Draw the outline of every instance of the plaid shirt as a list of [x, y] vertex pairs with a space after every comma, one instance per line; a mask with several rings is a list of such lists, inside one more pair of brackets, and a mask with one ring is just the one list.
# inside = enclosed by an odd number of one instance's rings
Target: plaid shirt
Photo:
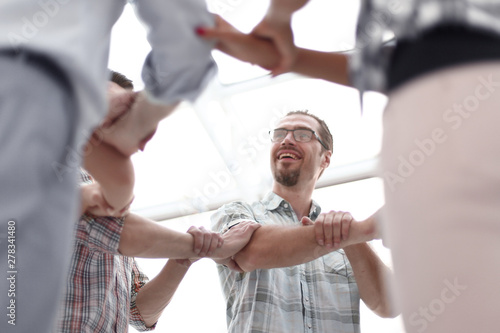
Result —
[[[76, 229], [76, 237], [67, 284], [66, 290], [61, 307], [60, 319], [58, 323], [57, 332], [83, 332], [94, 333], [127, 332], [129, 324], [139, 331], [149, 331], [155, 327], [147, 328], [135, 304], [135, 299], [138, 292], [146, 283], [148, 279], [141, 271], [133, 258], [123, 256], [118, 253], [118, 248], [124, 219], [109, 217], [94, 217], [86, 214], [81, 217]], [[93, 182], [92, 178], [85, 172], [81, 171], [82, 182], [88, 184]]]
[[385, 75], [389, 61], [390, 54], [384, 46], [383, 39], [388, 33], [394, 34], [396, 40], [411, 39], [428, 30], [439, 25], [448, 24], [457, 24], [487, 31], [500, 35], [500, 2], [496, 0], [362, 0], [358, 21], [355, 52], [353, 52], [351, 60], [351, 72], [353, 84], [362, 92], [367, 90], [386, 91]]
[[[342, 250], [338, 250], [310, 262], [290, 267], [270, 269], [259, 269], [251, 272], [241, 273], [234, 272], [221, 265], [217, 266], [227, 306], [226, 311], [229, 333], [242, 333], [325, 332], [360, 332], [359, 308], [360, 298], [350, 263]], [[242, 221], [249, 220], [266, 225], [301, 225], [289, 203], [274, 193], [269, 193], [264, 199], [251, 205], [239, 202], [228, 204], [220, 208], [212, 217], [212, 229], [221, 233]], [[313, 201], [309, 217], [315, 221], [320, 212], [320, 207]]]

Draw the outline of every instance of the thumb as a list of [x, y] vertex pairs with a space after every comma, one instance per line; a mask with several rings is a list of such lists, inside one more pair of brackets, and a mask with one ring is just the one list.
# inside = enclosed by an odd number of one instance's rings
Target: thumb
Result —
[[305, 226], [310, 225], [314, 225], [313, 221], [309, 218], [305, 216], [304, 216], [301, 221], [302, 225]]
[[231, 258], [226, 264], [227, 267], [233, 271], [239, 272], [240, 273], [244, 273], [243, 269], [237, 264], [235, 260]]
[[248, 227], [248, 229], [252, 231], [252, 232], [256, 230], [261, 227], [261, 224], [259, 223], [250, 223]]
[[253, 233], [259, 228], [261, 227], [261, 224], [256, 222], [242, 222], [247, 224], [243, 226], [242, 232], [245, 238], [246, 237], [252, 237]]

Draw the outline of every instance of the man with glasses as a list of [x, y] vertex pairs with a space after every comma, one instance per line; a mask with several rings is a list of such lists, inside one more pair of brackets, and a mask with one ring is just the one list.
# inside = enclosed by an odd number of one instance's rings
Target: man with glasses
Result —
[[232, 333], [257, 332], [360, 332], [359, 303], [360, 297], [368, 307], [381, 316], [387, 317], [393, 315], [385, 288], [384, 275], [387, 268], [365, 242], [377, 237], [374, 217], [355, 223], [350, 213], [338, 212], [320, 213], [320, 207], [311, 198], [318, 178], [329, 165], [332, 152], [333, 140], [325, 121], [305, 111], [295, 111], [287, 114], [270, 133], [272, 142], [270, 158], [274, 181], [272, 191], [261, 200], [252, 204], [237, 202], [224, 205], [212, 217], [213, 230], [223, 233], [239, 223], [250, 221], [261, 224], [261, 228], [255, 231], [249, 243], [235, 256], [219, 261], [218, 270], [226, 301], [228, 331]]

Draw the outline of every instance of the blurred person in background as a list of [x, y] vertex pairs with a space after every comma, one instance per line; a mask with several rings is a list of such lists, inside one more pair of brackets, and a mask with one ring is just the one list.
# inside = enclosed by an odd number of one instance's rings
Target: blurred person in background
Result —
[[[83, 154], [82, 147], [106, 113], [106, 86], [108, 79], [106, 74], [111, 30], [127, 3], [123, 0], [83, 0], [63, 1], [1, 0], [0, 5], [0, 120], [0, 233], [5, 236], [10, 226], [11, 243], [7, 245], [7, 237], [2, 237], [2, 253], [6, 254], [0, 263], [0, 270], [6, 274], [9, 270], [12, 283], [0, 283], [0, 307], [7, 310], [10, 316], [0, 321], [0, 331], [39, 332], [51, 332], [55, 324], [58, 304], [66, 276], [71, 253], [73, 221], [77, 219], [79, 207], [77, 180]], [[196, 38], [194, 31], [198, 25], [212, 25], [213, 19], [202, 0], [169, 1], [149, 0], [133, 2], [138, 16], [149, 29], [148, 37], [152, 50], [145, 62], [143, 72], [145, 87], [144, 98], [138, 100], [154, 109], [156, 119], [138, 127], [122, 142], [109, 137], [109, 141], [125, 156], [129, 156], [143, 145], [155, 131], [158, 121], [167, 114], [182, 100], [193, 100], [199, 95], [214, 72], [215, 66], [210, 54], [211, 44]], [[12, 261], [8, 262], [7, 253], [9, 249]], [[131, 113], [133, 119], [138, 113]]]

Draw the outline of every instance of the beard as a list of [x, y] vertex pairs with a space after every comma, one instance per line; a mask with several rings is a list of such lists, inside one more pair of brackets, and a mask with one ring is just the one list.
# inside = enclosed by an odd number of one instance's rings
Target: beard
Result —
[[290, 187], [296, 185], [298, 181], [300, 174], [300, 170], [296, 170], [290, 171], [287, 170], [283, 171], [275, 170], [274, 173], [274, 177], [276, 182], [284, 186]]

